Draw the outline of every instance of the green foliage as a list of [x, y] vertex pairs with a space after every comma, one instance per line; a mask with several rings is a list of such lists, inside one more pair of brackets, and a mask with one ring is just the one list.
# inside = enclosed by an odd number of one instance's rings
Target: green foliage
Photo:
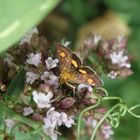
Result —
[[17, 74], [13, 80], [11, 82], [7, 90], [7, 92], [10, 96], [11, 99], [15, 101], [16, 101], [24, 89], [25, 83], [25, 73], [24, 69], [21, 69]]
[[0, 119], [0, 131], [4, 129], [4, 112], [3, 114], [1, 110]]
[[4, 50], [12, 45], [20, 39], [29, 29], [37, 24], [42, 20], [44, 16], [50, 12], [57, 4], [60, 1], [58, 0], [32, 0], [34, 1], [25, 0], [21, 1], [17, 0], [12, 1], [6, 0], [2, 1], [0, 1], [0, 10], [1, 8], [0, 17], [0, 44], [1, 44], [0, 48], [0, 52], [4, 51]]
[[4, 138], [4, 137], [1, 133], [0, 135], [0, 140], [3, 140]]
[[15, 140], [41, 140], [41, 137], [37, 134], [31, 134], [20, 130], [20, 127], [13, 130], [15, 131], [11, 133], [14, 133], [12, 134], [15, 138]]

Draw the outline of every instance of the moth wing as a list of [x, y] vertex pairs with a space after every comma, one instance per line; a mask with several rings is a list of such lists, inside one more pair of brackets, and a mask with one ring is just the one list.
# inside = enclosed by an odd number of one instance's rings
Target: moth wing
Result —
[[75, 76], [76, 78], [69, 82], [76, 84], [82, 84], [80, 83], [89, 85], [94, 86], [103, 86], [103, 82], [101, 78], [99, 76], [95, 71], [88, 67], [81, 67], [75, 72]]
[[60, 44], [58, 44], [56, 45], [57, 51], [57, 56], [60, 62], [60, 67], [61, 71], [63, 68], [68, 68], [66, 69], [70, 70], [71, 66], [72, 52], [67, 48]]
[[87, 76], [89, 80], [90, 78], [93, 79], [93, 86], [103, 86], [104, 85], [103, 81], [100, 77], [96, 72], [96, 71], [91, 68], [87, 66], [82, 67], [80, 68], [84, 70], [87, 72]]

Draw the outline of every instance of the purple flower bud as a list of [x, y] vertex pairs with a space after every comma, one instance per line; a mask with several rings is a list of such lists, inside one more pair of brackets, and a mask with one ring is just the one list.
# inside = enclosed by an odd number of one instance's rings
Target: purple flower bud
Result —
[[61, 101], [59, 105], [60, 108], [63, 109], [68, 109], [72, 107], [75, 102], [75, 99], [71, 97], [67, 97], [62, 100]]
[[43, 118], [42, 115], [41, 115], [37, 113], [36, 113], [32, 115], [32, 119], [36, 121], [42, 121]]
[[82, 99], [80, 103], [80, 104], [85, 105], [91, 105], [91, 103], [90, 99]]

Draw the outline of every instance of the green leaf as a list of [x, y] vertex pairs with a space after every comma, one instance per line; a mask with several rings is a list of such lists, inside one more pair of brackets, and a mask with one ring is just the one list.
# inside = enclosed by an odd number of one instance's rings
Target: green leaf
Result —
[[41, 137], [39, 135], [35, 134], [36, 135], [31, 135], [28, 133], [26, 133], [22, 131], [16, 131], [15, 136], [15, 140], [41, 140]]
[[0, 140], [4, 140], [4, 135], [2, 134], [0, 134]]
[[31, 28], [39, 23], [44, 17], [46, 15], [58, 4], [59, 0], [30, 0], [32, 1], [26, 0], [16, 0], [12, 1], [8, 0], [3, 0], [5, 1], [0, 1], [0, 42], [0, 52], [4, 51], [6, 49], [15, 43]]
[[1, 112], [0, 117], [0, 130], [3, 130], [4, 128], [4, 123], [5, 117], [3, 113], [4, 112]]
[[11, 99], [17, 99], [17, 97], [21, 94], [24, 89], [25, 83], [25, 70], [23, 69], [21, 69], [17, 74], [10, 84], [7, 90], [7, 92], [11, 97]]
[[27, 131], [28, 132], [23, 131], [21, 125], [16, 125], [18, 126], [14, 128], [13, 126], [14, 129], [12, 129], [11, 134], [12, 137], [15, 137], [15, 140], [41, 140], [41, 136], [38, 135], [40, 134], [31, 134]]

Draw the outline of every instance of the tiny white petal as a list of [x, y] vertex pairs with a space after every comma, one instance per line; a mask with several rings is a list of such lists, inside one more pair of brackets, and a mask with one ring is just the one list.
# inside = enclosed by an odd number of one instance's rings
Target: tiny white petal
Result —
[[94, 39], [94, 43], [97, 44], [99, 44], [97, 43], [101, 40], [101, 36], [99, 35], [95, 35]]
[[34, 83], [35, 80], [39, 78], [39, 75], [32, 72], [26, 72], [26, 82], [30, 84]]
[[33, 99], [37, 105], [39, 109], [40, 108], [47, 108], [51, 107], [51, 103], [50, 99], [53, 97], [53, 93], [52, 92], [48, 92], [47, 96], [45, 93], [37, 93], [37, 91], [33, 91], [32, 93], [33, 97]]
[[47, 83], [49, 85], [58, 85], [58, 81], [59, 81], [58, 77], [51, 72], [45, 71], [43, 75], [41, 76], [41, 80], [44, 80], [46, 84]]
[[64, 112], [58, 113], [60, 112], [55, 111], [55, 109], [56, 108], [52, 107], [47, 111], [46, 116], [43, 120], [46, 126], [46, 128], [51, 127], [56, 128], [58, 126], [64, 125], [69, 128], [74, 124], [74, 119], [73, 121], [72, 117], [68, 117], [68, 115]]
[[56, 67], [59, 61], [58, 59], [53, 59], [52, 57], [48, 57], [45, 61], [46, 66], [47, 70], [49, 70]]
[[78, 93], [79, 91], [80, 93], [83, 88], [87, 88], [88, 90], [88, 91], [92, 92], [92, 90], [93, 90], [91, 86], [84, 84], [79, 84], [77, 89]]
[[45, 124], [43, 127], [43, 131], [49, 136], [50, 136], [52, 140], [57, 140], [57, 135], [54, 131], [54, 127], [49, 126], [49, 128], [47, 125], [47, 128]]
[[124, 35], [119, 35], [117, 38], [119, 44], [122, 40], [123, 40], [125, 36]]
[[41, 75], [41, 80], [46, 80], [46, 78], [48, 78], [50, 73], [47, 71], [46, 70], [42, 76]]
[[37, 67], [41, 62], [41, 53], [37, 53], [35, 54], [31, 53], [28, 55], [28, 59], [26, 61], [27, 63], [33, 65]]
[[114, 52], [110, 54], [110, 59], [111, 57], [112, 64], [118, 64], [120, 68], [123, 67], [131, 68], [130, 67], [132, 66], [127, 62], [128, 60], [128, 56], [124, 55], [124, 52], [122, 51], [118, 51], [120, 52]]
[[23, 112], [24, 110], [23, 115], [26, 116], [27, 116], [33, 113], [35, 111], [30, 107], [24, 107]]
[[111, 136], [111, 135], [115, 134], [114, 133], [110, 125], [105, 125], [103, 126], [102, 127], [102, 132], [104, 136], [105, 139], [109, 139]]
[[6, 119], [5, 122], [7, 127], [11, 129], [16, 123], [16, 121], [12, 119]]
[[68, 121], [65, 122], [65, 126], [68, 128], [72, 127], [73, 123], [74, 125], [74, 120], [70, 117], [69, 116]]
[[68, 46], [71, 42], [70, 41], [66, 41], [64, 38], [61, 42], [62, 45], [66, 47], [68, 47]]
[[118, 73], [114, 71], [110, 71], [112, 72], [109, 72], [107, 76], [112, 79], [115, 79], [117, 77]]
[[98, 120], [93, 119], [92, 122], [92, 127], [95, 128], [96, 127], [98, 122], [96, 121]]

